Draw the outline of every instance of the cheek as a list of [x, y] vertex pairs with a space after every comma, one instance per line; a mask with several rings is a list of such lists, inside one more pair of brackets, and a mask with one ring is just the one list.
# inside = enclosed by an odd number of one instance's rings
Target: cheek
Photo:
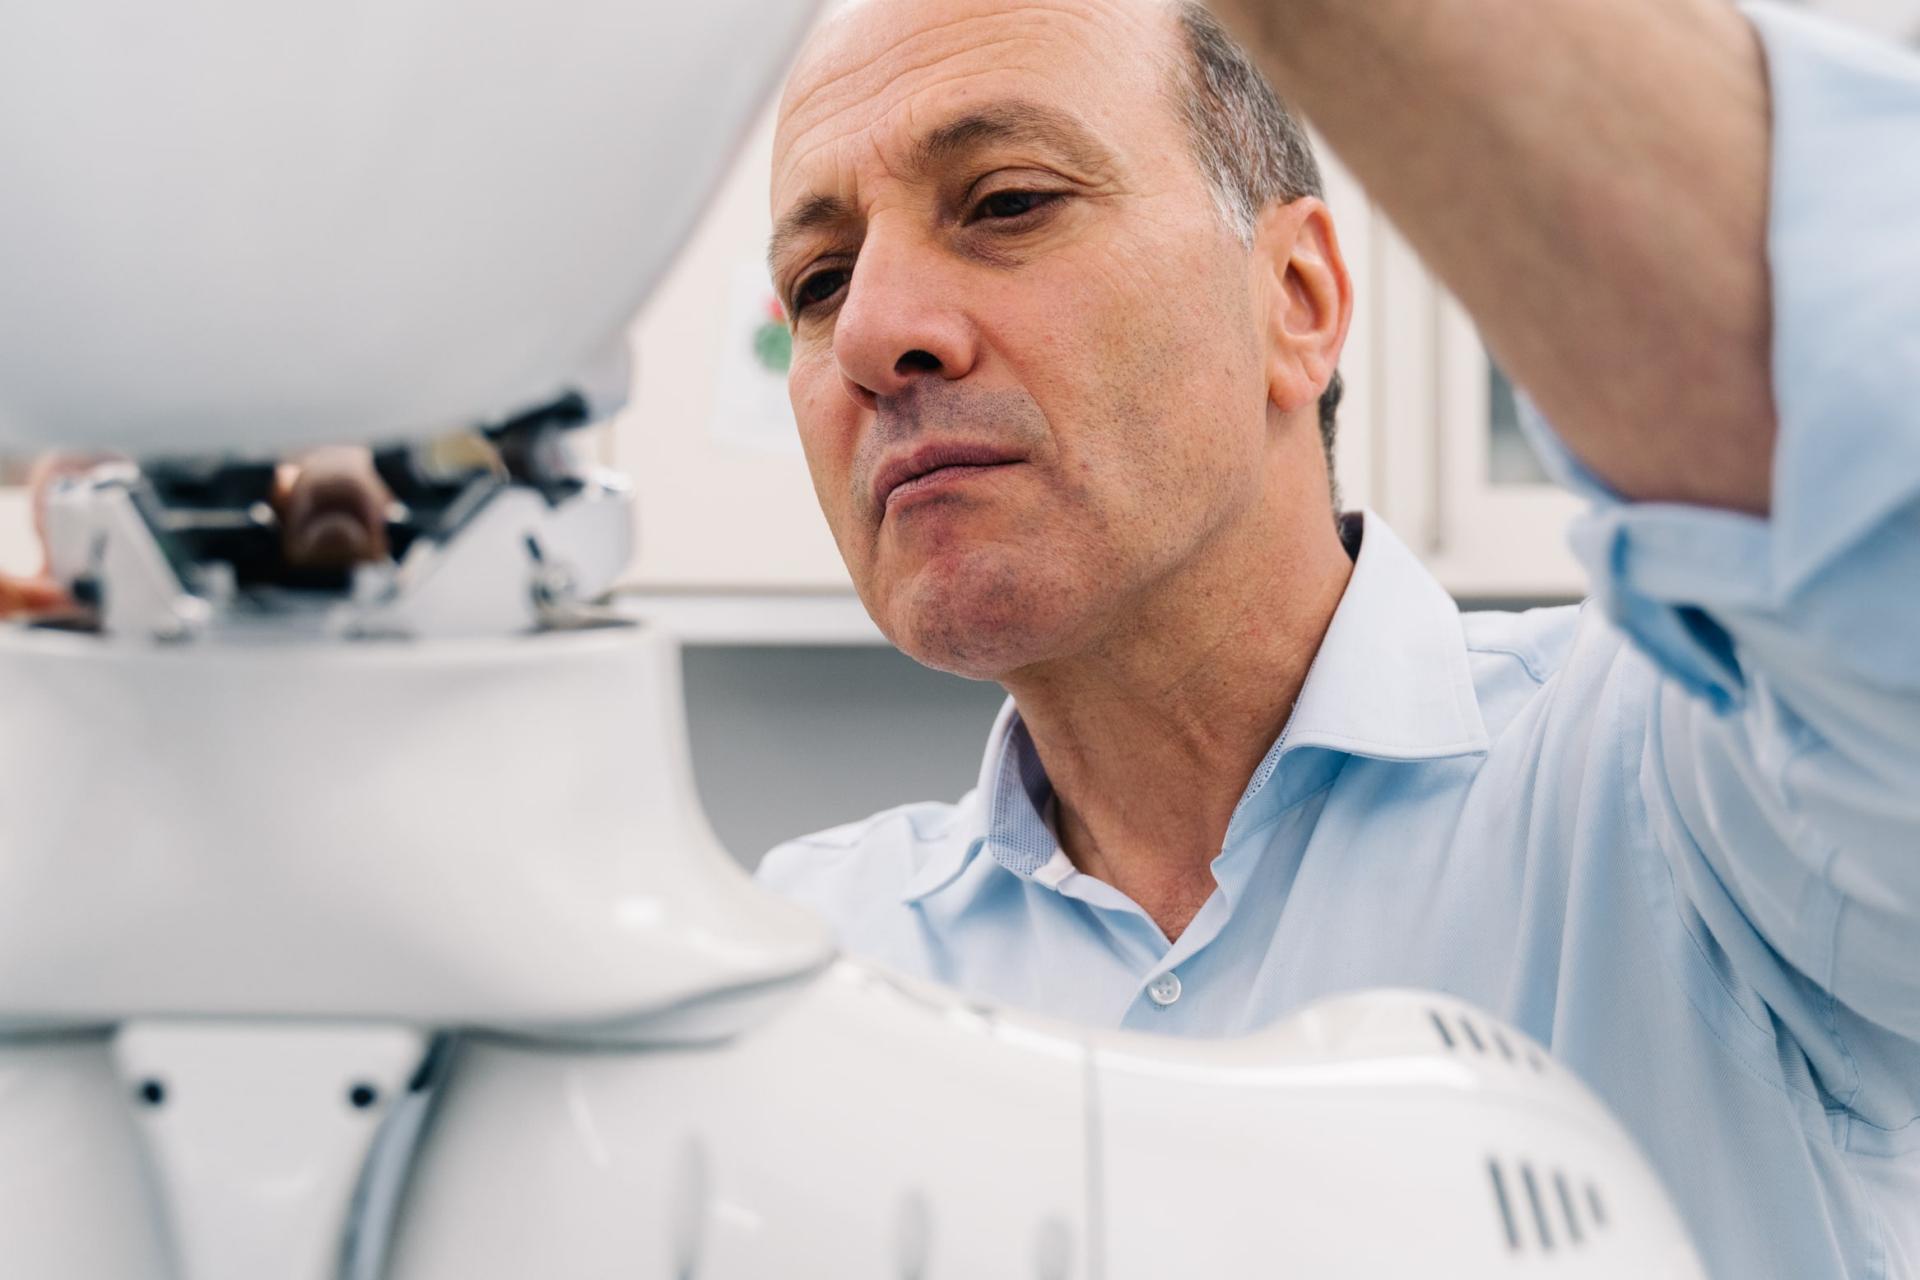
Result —
[[798, 429], [799, 438], [818, 499], [837, 538], [842, 538], [844, 522], [851, 518], [849, 484], [860, 419], [859, 407], [845, 394], [831, 360], [811, 359], [793, 364], [788, 381], [789, 398]]
[[1264, 390], [1245, 274], [1220, 253], [1154, 254], [1135, 271], [1110, 272], [1102, 282], [1110, 288], [1106, 304], [1089, 308], [1073, 363], [1082, 370], [1082, 402], [1096, 406], [1108, 429], [1085, 442], [1110, 464], [1136, 473], [1143, 482], [1194, 483], [1219, 466], [1239, 469], [1257, 455], [1265, 434]]
[[1135, 509], [1145, 518], [1167, 501], [1166, 486], [1204, 461], [1201, 419], [1207, 416], [1207, 379], [1196, 366], [1217, 365], [1218, 351], [1188, 343], [1191, 321], [1170, 316], [1163, 307], [1137, 305], [1137, 292], [1084, 307], [1069, 323], [1057, 324], [1032, 344], [1028, 382], [1056, 430], [1061, 456], [1060, 480], [1082, 501], [1110, 508]]

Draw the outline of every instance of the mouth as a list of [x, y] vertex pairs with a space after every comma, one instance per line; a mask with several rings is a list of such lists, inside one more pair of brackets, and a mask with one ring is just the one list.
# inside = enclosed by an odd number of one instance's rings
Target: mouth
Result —
[[890, 459], [877, 472], [873, 487], [874, 506], [883, 515], [911, 499], [928, 494], [979, 474], [1017, 464], [1025, 460], [1001, 447], [960, 443], [931, 443]]

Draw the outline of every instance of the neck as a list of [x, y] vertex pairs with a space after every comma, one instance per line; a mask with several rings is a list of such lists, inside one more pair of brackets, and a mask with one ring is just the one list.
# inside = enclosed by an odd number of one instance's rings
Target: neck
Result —
[[1014, 697], [1056, 794], [1062, 845], [1078, 869], [1120, 889], [1152, 917], [1170, 941], [1183, 932], [1216, 887], [1211, 870], [1244, 787], [1285, 725], [1353, 569], [1331, 520], [1321, 516], [1275, 529], [1271, 523], [1236, 536], [1129, 607], [1125, 626], [1088, 651], [1016, 673], [1003, 682]]

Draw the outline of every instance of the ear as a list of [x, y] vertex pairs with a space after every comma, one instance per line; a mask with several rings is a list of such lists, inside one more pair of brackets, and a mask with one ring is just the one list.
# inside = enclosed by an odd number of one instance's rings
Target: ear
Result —
[[1272, 202], [1262, 212], [1255, 229], [1256, 294], [1261, 310], [1269, 403], [1283, 415], [1317, 403], [1336, 372], [1352, 316], [1353, 289], [1329, 209], [1318, 198], [1306, 197], [1288, 203]]

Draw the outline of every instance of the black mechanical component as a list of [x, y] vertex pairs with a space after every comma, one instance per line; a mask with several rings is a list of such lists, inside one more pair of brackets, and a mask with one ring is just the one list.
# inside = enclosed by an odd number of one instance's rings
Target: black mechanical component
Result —
[[143, 466], [141, 480], [131, 490], [165, 554], [184, 584], [192, 586], [195, 567], [218, 563], [230, 566], [237, 588], [269, 585], [297, 590], [343, 591], [349, 582], [346, 570], [299, 568], [287, 564], [283, 552], [281, 522], [274, 503], [276, 467], [269, 463], [248, 462], [192, 463], [170, 462]]
[[412, 542], [423, 535], [444, 541], [477, 509], [484, 497], [506, 483], [534, 488], [552, 505], [574, 496], [584, 487], [565, 442], [566, 433], [591, 421], [589, 401], [578, 392], [568, 392], [548, 404], [479, 431], [477, 437], [485, 442], [488, 466], [445, 441], [428, 445], [413, 445], [378, 451], [373, 458], [376, 471], [408, 514], [407, 519], [389, 527], [389, 539], [395, 559], [403, 558]]
[[554, 505], [578, 493], [584, 482], [573, 472], [573, 464], [564, 440], [565, 433], [590, 421], [590, 409], [585, 396], [571, 391], [547, 405], [486, 430], [484, 434], [494, 443], [513, 481], [536, 488]]
[[[591, 421], [591, 408], [585, 395], [570, 391], [545, 405], [470, 434], [374, 451], [373, 468], [393, 496], [384, 531], [390, 556], [400, 562], [419, 538], [447, 542], [496, 494], [511, 485], [532, 488], [554, 506], [579, 494], [586, 482], [567, 440], [570, 431]], [[212, 570], [237, 590], [264, 588], [331, 594], [345, 593], [352, 587], [353, 567], [317, 568], [288, 564], [276, 494], [276, 463], [204, 459], [147, 462], [128, 488], [159, 548], [185, 590], [199, 592]]]

